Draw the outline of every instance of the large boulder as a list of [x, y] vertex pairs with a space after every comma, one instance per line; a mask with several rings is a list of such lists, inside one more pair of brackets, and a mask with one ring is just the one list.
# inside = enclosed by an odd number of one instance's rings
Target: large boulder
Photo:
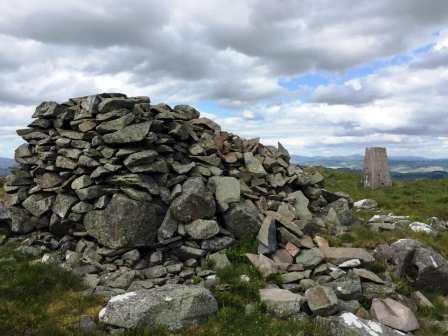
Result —
[[115, 248], [145, 246], [150, 246], [155, 242], [157, 235], [157, 231], [162, 222], [165, 210], [159, 205], [153, 202], [144, 202], [133, 200], [122, 194], [115, 194], [104, 210], [97, 210], [87, 213], [84, 219], [84, 224], [87, 231], [90, 235], [97, 239], [99, 243], [111, 248]]
[[443, 256], [432, 249], [415, 240], [409, 239], [401, 239], [391, 245], [388, 251], [389, 259], [396, 268], [396, 273], [400, 276], [405, 276], [412, 281], [417, 288], [421, 289], [428, 288], [441, 290], [446, 294], [448, 291], [448, 262]]
[[202, 179], [203, 178], [190, 178], [183, 184], [182, 193], [181, 195], [174, 199], [170, 207], [172, 216], [178, 221], [186, 223], [191, 222], [197, 219], [206, 219], [214, 216], [216, 209], [215, 201], [213, 195], [206, 187]]
[[225, 226], [235, 237], [239, 238], [248, 237], [252, 237], [256, 235], [259, 231], [262, 224], [262, 216], [260, 210], [250, 201], [246, 200], [246, 201], [235, 204], [231, 206], [229, 210], [225, 213], [224, 218], [224, 222]]
[[147, 290], [141, 290], [127, 293], [113, 297], [109, 301], [99, 314], [99, 319], [102, 323], [113, 326], [127, 329], [140, 328], [149, 328], [157, 326], [164, 326], [171, 330], [176, 330], [185, 326], [194, 325], [204, 321], [217, 312], [218, 308], [217, 302], [209, 290], [199, 286], [171, 285], [165, 285], [165, 286]]

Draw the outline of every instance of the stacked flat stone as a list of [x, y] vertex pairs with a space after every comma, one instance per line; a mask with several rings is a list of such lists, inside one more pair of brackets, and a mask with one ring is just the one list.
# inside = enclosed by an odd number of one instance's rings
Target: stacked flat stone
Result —
[[224, 131], [213, 121], [203, 117], [191, 106], [179, 105], [172, 108], [165, 104], [151, 104], [149, 97], [127, 97], [123, 94], [108, 93], [72, 99], [64, 103], [46, 102], [39, 105], [33, 115], [34, 121], [27, 127], [16, 132], [27, 142], [17, 148], [15, 155], [18, 166], [7, 179], [6, 190], [10, 229], [15, 237], [27, 237], [25, 251], [37, 255], [44, 256], [45, 261], [53, 260], [85, 277], [87, 282], [102, 293], [118, 294], [132, 287], [134, 282], [148, 281], [137, 285], [145, 287], [170, 283], [187, 283], [196, 274], [204, 279], [214, 274], [201, 264], [210, 258], [218, 267], [228, 265], [228, 260], [220, 253], [240, 238], [249, 237], [259, 240], [259, 253], [272, 257], [280, 249], [309, 248], [312, 235], [327, 227], [338, 230], [351, 224], [351, 200], [347, 195], [331, 193], [321, 188], [323, 177], [317, 172], [307, 172], [290, 161], [290, 157], [284, 146], [264, 146], [256, 139], [246, 140]]
[[[320, 199], [320, 189], [313, 186], [323, 181], [319, 174], [306, 175], [300, 167], [289, 163], [289, 153], [279, 144], [278, 148], [261, 145], [257, 139], [245, 140], [221, 130], [219, 125], [206, 118], [201, 118], [199, 112], [191, 106], [179, 105], [172, 108], [165, 104], [151, 105], [148, 97], [127, 97], [122, 94], [111, 93], [71, 99], [65, 103], [45, 102], [39, 105], [33, 115], [34, 120], [27, 128], [16, 131], [27, 142], [16, 149], [15, 157], [19, 165], [7, 179], [6, 188], [12, 231], [20, 234], [39, 229], [47, 230], [60, 237], [85, 232], [108, 248], [149, 247], [181, 237], [200, 242], [205, 246], [225, 244], [231, 240], [224, 238], [232, 235], [237, 238], [258, 232], [265, 212], [279, 207], [285, 199], [300, 206], [295, 212], [296, 219], [310, 219], [312, 215], [308, 208], [308, 200], [300, 190], [307, 189], [314, 199]], [[184, 250], [193, 255], [203, 254], [199, 246], [181, 245]]]
[[[354, 325], [365, 331], [380, 328], [356, 317], [368, 315], [359, 302], [372, 301], [371, 313], [390, 335], [398, 334], [388, 327], [407, 332], [419, 327], [410, 309], [391, 299], [378, 300], [385, 295], [397, 298], [393, 284], [387, 277], [380, 277], [365, 268], [376, 259], [365, 249], [349, 247], [330, 247], [328, 242], [317, 234], [321, 232], [336, 234], [346, 231], [354, 221], [352, 212], [353, 202], [349, 196], [323, 189], [323, 177], [317, 172], [290, 163], [290, 157], [284, 146], [264, 146], [256, 139], [246, 140], [224, 131], [213, 121], [203, 117], [191, 106], [179, 105], [172, 108], [165, 104], [151, 104], [148, 97], [128, 97], [122, 94], [107, 93], [93, 96], [74, 98], [65, 103], [45, 102], [39, 105], [28, 128], [16, 131], [27, 142], [16, 149], [15, 156], [18, 166], [7, 179], [5, 189], [7, 197], [7, 212], [0, 206], [0, 243], [4, 240], [5, 222], [12, 233], [11, 239], [21, 242], [19, 250], [47, 262], [55, 262], [81, 276], [94, 293], [113, 298], [100, 314], [100, 320], [113, 328], [130, 328], [141, 324], [163, 323], [173, 329], [191, 323], [191, 313], [199, 320], [216, 313], [217, 303], [208, 291], [189, 285], [199, 283], [208, 288], [218, 284], [217, 271], [231, 264], [223, 251], [239, 239], [247, 237], [258, 240], [258, 254], [247, 254], [248, 261], [267, 279], [273, 274], [280, 274], [279, 283], [260, 290], [260, 297], [270, 312], [283, 318], [303, 313], [325, 316], [346, 312], [330, 323], [348, 326], [351, 332]], [[432, 285], [433, 277], [439, 285], [448, 283], [448, 262], [439, 254], [416, 243], [401, 240], [390, 246], [383, 246], [377, 255], [398, 267], [398, 275], [403, 276], [406, 269], [419, 269], [415, 283], [422, 288]], [[145, 314], [132, 314], [137, 320], [123, 319], [138, 307]], [[166, 293], [176, 293], [170, 307], [166, 305]], [[392, 318], [384, 312], [393, 310], [399, 318]], [[415, 258], [407, 258], [412, 244]], [[246, 274], [240, 281], [252, 281]], [[411, 261], [418, 266], [405, 267]], [[197, 305], [208, 307], [197, 311]], [[182, 299], [196, 297], [193, 301]], [[147, 321], [138, 320], [143, 315]]]

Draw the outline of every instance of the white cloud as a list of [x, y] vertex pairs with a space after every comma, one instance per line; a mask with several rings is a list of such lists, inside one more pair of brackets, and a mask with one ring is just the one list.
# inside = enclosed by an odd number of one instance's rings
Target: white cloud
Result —
[[[336, 5], [328, 0], [285, 1], [280, 4], [261, 0], [232, 1], [216, 0], [204, 2], [179, 0], [157, 1], [70, 0], [59, 2], [48, 0], [16, 0], [13, 7], [7, 0], [0, 0], [0, 124], [0, 141], [10, 144], [0, 148], [0, 155], [9, 155], [17, 140], [12, 131], [14, 127], [27, 124], [33, 106], [44, 100], [62, 101], [70, 97], [101, 91], [119, 91], [134, 95], [149, 95], [156, 102], [195, 104], [207, 100], [232, 111], [231, 115], [216, 117], [228, 128], [252, 137], [260, 135], [269, 143], [281, 138], [297, 151], [324, 151], [337, 144], [342, 152], [352, 150], [355, 143], [400, 143], [421, 137], [433, 137], [428, 146], [441, 143], [436, 137], [446, 133], [446, 125], [442, 121], [430, 130], [431, 123], [442, 119], [446, 104], [448, 68], [447, 33], [443, 31], [448, 21], [448, 3], [441, 0], [423, 4], [420, 0], [375, 1], [367, 3], [342, 0]], [[279, 78], [292, 78], [307, 71], [326, 70], [337, 74], [352, 67], [414, 49], [432, 42], [437, 38], [433, 51], [409, 64], [393, 67], [367, 77], [320, 87], [311, 94], [312, 102], [297, 101], [298, 92], [290, 92], [279, 84]], [[423, 148], [429, 143], [424, 141], [418, 145], [429, 153], [432, 149]]]

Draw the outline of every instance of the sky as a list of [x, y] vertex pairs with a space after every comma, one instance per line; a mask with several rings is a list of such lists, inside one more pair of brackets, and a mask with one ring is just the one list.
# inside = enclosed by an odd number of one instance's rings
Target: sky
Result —
[[62, 102], [69, 98], [104, 92], [121, 92], [130, 95], [148, 95], [153, 103], [189, 104], [194, 106], [205, 116], [216, 120], [223, 128], [247, 138], [260, 137], [263, 143], [275, 145], [279, 140], [291, 153], [309, 156], [324, 156], [362, 154], [365, 147], [384, 146], [394, 156], [407, 155], [440, 158], [448, 157], [448, 0], [303, 0], [299, 1], [275, 0], [166, 0], [162, 1], [140, 0], [0, 0], [0, 157], [13, 157], [14, 150], [22, 141], [14, 132], [30, 123], [33, 111], [40, 102], [51, 100]]

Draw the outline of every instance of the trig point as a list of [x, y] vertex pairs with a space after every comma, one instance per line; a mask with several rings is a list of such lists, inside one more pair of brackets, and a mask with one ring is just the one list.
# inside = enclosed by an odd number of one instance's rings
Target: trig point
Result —
[[386, 148], [376, 147], [366, 148], [365, 156], [364, 161], [363, 182], [364, 187], [372, 188], [373, 189], [383, 187], [387, 187], [392, 186], [392, 180], [390, 174], [387, 155]]

